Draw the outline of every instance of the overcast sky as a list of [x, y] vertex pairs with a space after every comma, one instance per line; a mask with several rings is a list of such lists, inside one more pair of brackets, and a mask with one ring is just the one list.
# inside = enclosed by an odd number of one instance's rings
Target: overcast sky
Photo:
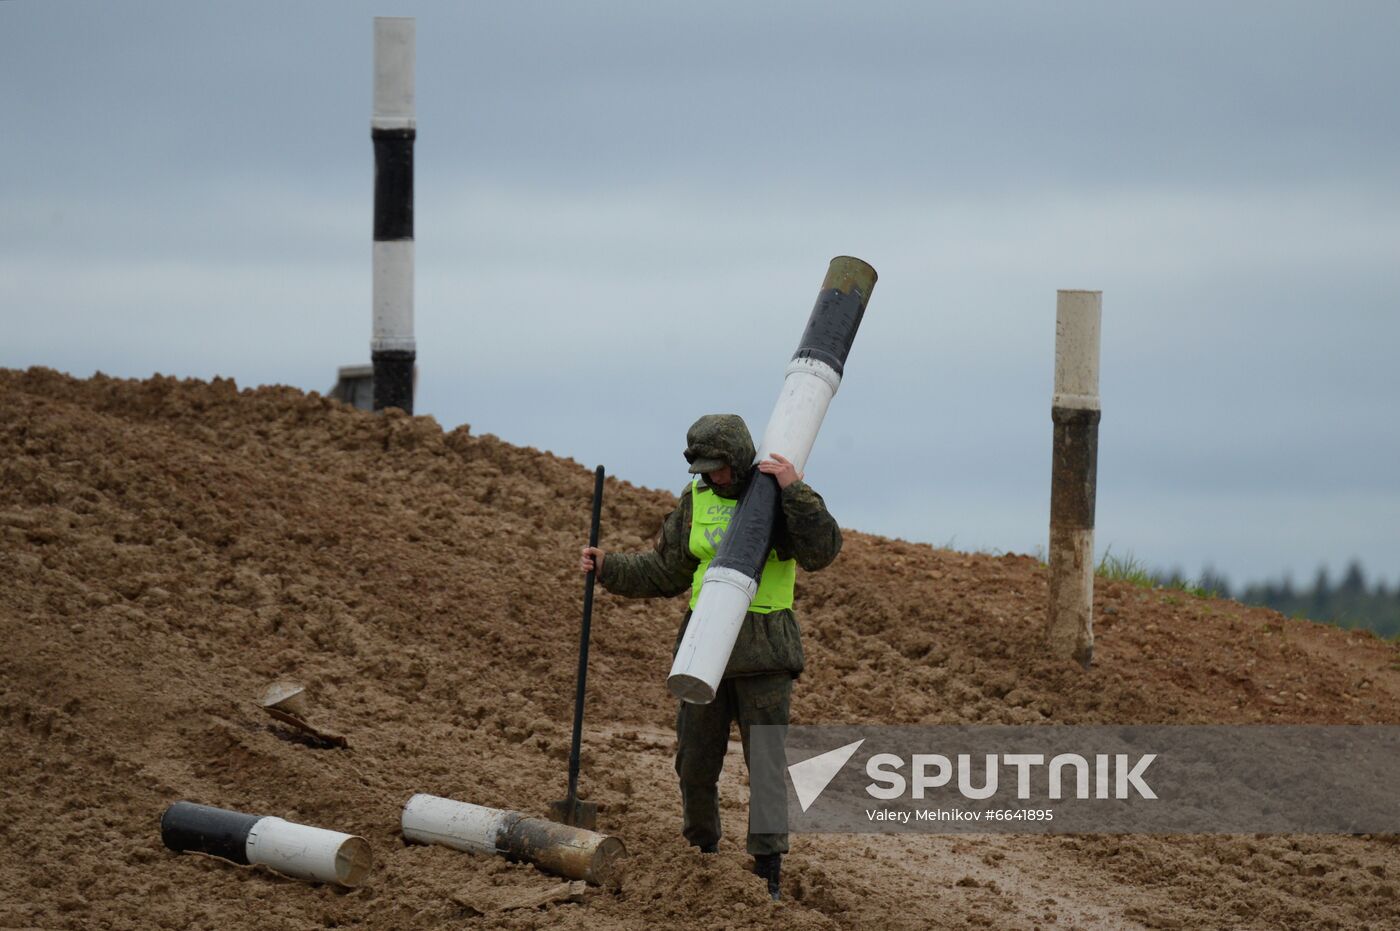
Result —
[[1047, 538], [1056, 288], [1103, 290], [1098, 547], [1194, 575], [1210, 564], [1237, 582], [1362, 560], [1373, 576], [1400, 577], [1400, 119], [1400, 3], [1337, 3], [635, 3], [87, 2], [0, 1], [0, 365], [143, 377], [158, 372], [327, 390], [339, 365], [369, 361], [373, 155], [369, 137], [373, 15], [417, 16], [417, 411], [581, 460], [647, 486], [682, 488], [684, 429], [702, 412], [737, 411], [761, 432], [831, 256], [856, 254], [881, 275], [807, 474], [846, 526], [959, 548], [1035, 552]]

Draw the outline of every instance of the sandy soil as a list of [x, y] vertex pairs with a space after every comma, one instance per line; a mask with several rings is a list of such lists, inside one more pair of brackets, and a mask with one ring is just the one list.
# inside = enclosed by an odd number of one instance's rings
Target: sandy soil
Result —
[[[504, 907], [558, 883], [528, 866], [401, 842], [398, 809], [417, 790], [539, 814], [564, 792], [581, 582], [574, 563], [586, 530], [592, 472], [579, 463], [395, 413], [377, 418], [289, 388], [238, 390], [232, 382], [83, 380], [40, 369], [0, 372], [0, 835], [0, 928], [517, 928], [1400, 928], [1400, 845], [1395, 838], [1321, 836], [1037, 837], [1011, 836], [799, 836], [785, 864], [785, 902], [770, 903], [741, 849], [746, 794], [737, 752], [725, 770], [722, 853], [703, 859], [683, 846], [671, 760], [673, 704], [663, 686], [681, 604], [598, 599], [582, 785], [633, 854], [623, 891], [593, 893], [586, 902], [520, 910]], [[1100, 583], [1097, 667], [1090, 672], [1037, 657], [1047, 573], [1033, 558], [973, 556], [851, 532], [834, 567], [799, 579], [798, 604], [810, 662], [794, 698], [798, 722], [1400, 723], [1400, 653], [1390, 644], [1238, 604]], [[162, 847], [158, 816], [181, 798], [360, 833], [373, 844], [377, 865], [367, 886], [349, 893]], [[290, 675], [308, 683], [323, 721], [351, 737], [347, 751], [313, 748], [261, 714], [255, 698], [270, 679]], [[644, 546], [673, 497], [609, 478], [602, 541], [608, 549]]]

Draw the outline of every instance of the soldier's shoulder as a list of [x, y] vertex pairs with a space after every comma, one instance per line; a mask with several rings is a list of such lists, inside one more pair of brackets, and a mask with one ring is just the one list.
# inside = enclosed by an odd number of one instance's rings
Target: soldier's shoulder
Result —
[[692, 509], [692, 497], [691, 488], [688, 486], [677, 494], [674, 504], [670, 513], [671, 517], [679, 516], [687, 518]]
[[818, 501], [823, 500], [822, 496], [810, 485], [804, 480], [798, 479], [783, 489], [785, 496], [794, 499], [814, 499]]

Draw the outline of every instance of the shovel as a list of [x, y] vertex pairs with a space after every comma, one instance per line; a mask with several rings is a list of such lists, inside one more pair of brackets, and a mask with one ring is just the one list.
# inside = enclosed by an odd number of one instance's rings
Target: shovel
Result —
[[[579, 651], [575, 707], [568, 777], [568, 794], [566, 799], [550, 802], [549, 818], [566, 825], [592, 830], [596, 829], [597, 817], [597, 803], [578, 800], [577, 795], [581, 739], [593, 595], [596, 578], [596, 568], [587, 573], [586, 578]], [[596, 467], [589, 542], [589, 547], [597, 547], [605, 469], [600, 465]]]

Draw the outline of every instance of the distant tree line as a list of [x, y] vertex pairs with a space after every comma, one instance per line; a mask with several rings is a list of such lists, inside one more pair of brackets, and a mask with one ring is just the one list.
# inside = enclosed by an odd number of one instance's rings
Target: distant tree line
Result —
[[1288, 576], [1280, 580], [1248, 585], [1233, 591], [1227, 578], [1210, 568], [1205, 569], [1196, 583], [1187, 582], [1179, 569], [1156, 576], [1160, 585], [1191, 588], [1248, 604], [1266, 606], [1289, 616], [1334, 624], [1347, 628], [1365, 628], [1385, 637], [1400, 637], [1400, 582], [1392, 591], [1380, 580], [1369, 586], [1360, 562], [1354, 560], [1348, 566], [1340, 581], [1334, 582], [1325, 566], [1320, 567], [1310, 587], [1298, 588]]

